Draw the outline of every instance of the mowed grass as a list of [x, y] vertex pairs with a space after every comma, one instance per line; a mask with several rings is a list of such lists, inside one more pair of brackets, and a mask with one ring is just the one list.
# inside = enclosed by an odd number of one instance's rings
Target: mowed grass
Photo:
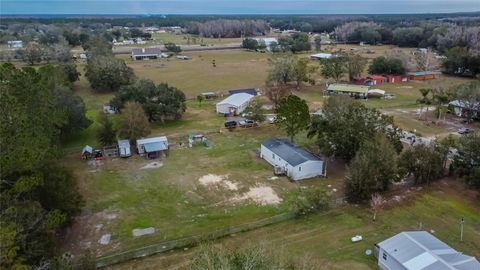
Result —
[[[172, 146], [168, 157], [156, 162], [163, 162], [163, 167], [154, 169], [140, 169], [145, 165], [152, 162], [140, 157], [133, 157], [129, 159], [107, 159], [99, 169], [77, 159], [77, 155], [70, 156], [64, 162], [72, 167], [81, 183], [81, 190], [86, 202], [85, 208], [94, 213], [113, 211], [118, 213], [118, 219], [108, 222], [98, 221], [104, 225], [101, 231], [112, 234], [112, 245], [96, 249], [97, 255], [139, 247], [161, 241], [208, 233], [215, 230], [250, 222], [286, 212], [289, 204], [259, 206], [252, 202], [234, 199], [240, 197], [252, 187], [259, 186], [269, 186], [284, 200], [290, 190], [297, 186], [283, 177], [274, 181], [269, 179], [273, 175], [271, 166], [259, 158], [256, 153], [262, 141], [273, 136], [280, 135], [276, 129], [268, 126], [258, 128], [246, 129], [233, 132], [215, 133], [207, 134], [212, 147], [206, 148], [200, 145], [190, 149], [186, 147], [187, 136], [168, 136]], [[212, 174], [225, 176], [238, 185], [238, 190], [233, 191], [221, 185], [202, 186], [197, 179], [208, 174]], [[136, 238], [131, 235], [134, 228], [156, 227], [157, 231], [153, 236]], [[339, 179], [316, 179], [301, 184], [324, 186], [337, 183]], [[303, 135], [298, 137], [300, 143], [306, 143], [307, 138]], [[183, 141], [183, 147], [178, 143]]]
[[[433, 232], [435, 236], [460, 251], [473, 256], [480, 256], [480, 206], [474, 202], [452, 192], [447, 193], [440, 189], [432, 188], [393, 207], [380, 212], [377, 222], [372, 222], [372, 214], [370, 210], [363, 206], [348, 205], [322, 214], [311, 215], [305, 218], [297, 219], [266, 227], [253, 231], [232, 236], [216, 242], [230, 248], [236, 248], [249, 243], [262, 244], [277, 251], [284, 251], [293, 258], [301, 258], [306, 255], [308, 260], [321, 269], [377, 269], [375, 257], [364, 255], [367, 249], [374, 249], [374, 244], [382, 241], [402, 231], [417, 230], [424, 230]], [[164, 269], [183, 269], [198, 248], [192, 250], [154, 256], [111, 267], [108, 269], [156, 269], [160, 266]], [[459, 218], [465, 216], [464, 240], [460, 242]], [[351, 243], [350, 238], [356, 235], [362, 235], [364, 240], [358, 243]]]
[[[198, 35], [178, 34], [171, 33], [166, 32], [166, 33], [152, 33], [152, 39], [151, 43], [156, 44], [174, 43], [178, 45], [199, 45], [201, 44], [209, 46], [222, 45], [237, 44], [241, 44], [243, 39], [241, 38], [211, 38], [199, 37]], [[196, 39], [196, 43], [193, 42], [193, 39]], [[189, 44], [188, 37], [190, 37], [190, 42]]]
[[[165, 82], [182, 90], [190, 98], [194, 98], [200, 93], [209, 91], [224, 92], [231, 89], [246, 88], [258, 88], [263, 86], [267, 76], [268, 64], [268, 60], [269, 55], [260, 53], [237, 50], [231, 51], [219, 51], [195, 52], [183, 53], [192, 58], [189, 60], [181, 60], [174, 58], [164, 59], [149, 61], [135, 61], [125, 58], [129, 66], [132, 67], [137, 77], [145, 79], [150, 79], [157, 83]], [[215, 60], [216, 67], [211, 63]]]

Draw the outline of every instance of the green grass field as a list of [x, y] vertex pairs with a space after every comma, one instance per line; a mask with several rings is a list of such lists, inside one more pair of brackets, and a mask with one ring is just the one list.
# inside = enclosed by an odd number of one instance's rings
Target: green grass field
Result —
[[[315, 214], [305, 218], [288, 221], [249, 232], [235, 235], [221, 240], [216, 243], [232, 248], [239, 247], [248, 243], [263, 244], [278, 251], [285, 251], [288, 255], [298, 258], [304, 256], [320, 269], [376, 269], [376, 261], [374, 257], [365, 255], [366, 249], [373, 249], [375, 244], [401, 231], [422, 229], [433, 232], [440, 239], [465, 254], [480, 257], [480, 206], [477, 201], [466, 196], [463, 189], [456, 183], [450, 184], [446, 183], [440, 188], [432, 188], [410, 197], [399, 203], [380, 212], [376, 223], [371, 221], [372, 212], [363, 206], [347, 206], [330, 211], [325, 214]], [[148, 257], [109, 268], [112, 269], [155, 269], [159, 267], [167, 269], [182, 269], [195, 252], [195, 249]], [[459, 220], [462, 215], [466, 218], [464, 240], [460, 242], [459, 231]], [[351, 243], [350, 238], [357, 234], [362, 235], [364, 239], [361, 243]]]
[[[152, 34], [152, 43], [157, 44], [174, 43], [178, 45], [198, 45], [203, 44], [209, 46], [221, 45], [236, 44], [241, 44], [243, 38], [208, 38], [200, 37], [195, 35], [181, 34], [175, 34], [166, 32], [168, 33], [156, 33]], [[189, 42], [188, 37], [191, 37]]]
[[[139, 157], [124, 159], [107, 159], [99, 168], [79, 159], [79, 151], [86, 144], [98, 147], [95, 132], [97, 127], [95, 120], [104, 103], [108, 103], [114, 94], [95, 94], [84, 76], [75, 85], [75, 92], [83, 98], [86, 105], [88, 117], [93, 120], [94, 124], [62, 145], [62, 149], [68, 154], [63, 163], [72, 169], [79, 180], [81, 191], [85, 198], [87, 214], [73, 227], [71, 236], [65, 241], [69, 246], [65, 248], [78, 253], [87, 248], [94, 250], [96, 255], [107, 254], [150, 244], [169, 239], [205, 233], [228, 226], [253, 221], [284, 212], [289, 207], [285, 203], [275, 206], [258, 206], [249, 202], [233, 203], [232, 198], [239, 196], [253, 187], [263, 185], [271, 187], [278, 196], [285, 198], [296, 185], [283, 178], [275, 181], [268, 180], [272, 175], [272, 168], [256, 156], [260, 143], [264, 140], [275, 136], [284, 137], [283, 133], [270, 124], [251, 129], [240, 129], [234, 132], [220, 131], [225, 119], [215, 113], [215, 105], [220, 99], [199, 103], [193, 98], [202, 92], [209, 91], [223, 92], [237, 88], [262, 88], [267, 75], [269, 54], [265, 54], [235, 50], [188, 53], [192, 60], [163, 59], [154, 61], [133, 61], [124, 57], [139, 79], [150, 79], [157, 83], [166, 82], [184, 91], [191, 100], [187, 101], [187, 110], [181, 120], [153, 124], [151, 136], [166, 135], [173, 146], [169, 156], [162, 160], [163, 167], [145, 170], [141, 168], [151, 162]], [[390, 85], [380, 88], [397, 95], [393, 100], [368, 99], [364, 104], [390, 112], [400, 109], [415, 109], [420, 88], [442, 85], [448, 86], [460, 83], [465, 80], [441, 76], [439, 80]], [[307, 100], [312, 112], [324, 103], [323, 92], [325, 81], [316, 74], [317, 84], [313, 86], [302, 86], [293, 93]], [[344, 164], [333, 164], [329, 169], [329, 178], [302, 182], [302, 185], [331, 185], [341, 191], [343, 186]], [[410, 119], [408, 114], [397, 113], [397, 124], [406, 129], [416, 129], [423, 134], [442, 133], [443, 129], [430, 126], [424, 122]], [[208, 174], [225, 175], [239, 185], [237, 191], [227, 190], [221, 186], [200, 186], [198, 179]], [[189, 133], [205, 133], [211, 144], [210, 150], [200, 146], [190, 149], [185, 147]], [[131, 233], [133, 228], [155, 227], [157, 232], [154, 236], [134, 238]], [[352, 206], [341, 210], [336, 210], [331, 215], [344, 217], [347, 223], [356, 220]], [[106, 247], [96, 243], [103, 233], [112, 233], [112, 243]], [[367, 222], [368, 210], [359, 210], [363, 217], [356, 223], [360, 228], [371, 229]], [[302, 133], [297, 136], [296, 142], [303, 146], [311, 146], [312, 142]], [[346, 258], [353, 261], [354, 265], [366, 264], [349, 252]], [[302, 220], [298, 225], [298, 230], [302, 230], [303, 226], [315, 226]], [[342, 222], [331, 224], [332, 228], [343, 228]], [[112, 219], [106, 218], [111, 211], [118, 217]], [[84, 63], [79, 63], [79, 70], [83, 73]], [[346, 226], [346, 233], [352, 233], [352, 228]], [[213, 58], [218, 66], [212, 67]], [[342, 251], [343, 247], [331, 246]], [[266, 97], [261, 97], [262, 102], [266, 102]]]

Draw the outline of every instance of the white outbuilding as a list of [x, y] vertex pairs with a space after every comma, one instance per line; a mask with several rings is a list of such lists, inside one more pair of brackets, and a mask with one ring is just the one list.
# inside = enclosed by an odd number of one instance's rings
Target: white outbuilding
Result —
[[216, 104], [216, 109], [217, 113], [228, 114], [233, 115], [237, 115], [244, 111], [248, 106], [251, 101], [254, 97], [255, 96], [245, 93], [237, 93], [239, 94], [235, 94], [231, 95], [225, 99]]
[[326, 176], [326, 162], [315, 155], [300, 147], [299, 147], [284, 139], [273, 138], [262, 143], [261, 146], [261, 157], [274, 166], [276, 172], [280, 171], [289, 177], [293, 180], [298, 180], [310, 178], [318, 176]]

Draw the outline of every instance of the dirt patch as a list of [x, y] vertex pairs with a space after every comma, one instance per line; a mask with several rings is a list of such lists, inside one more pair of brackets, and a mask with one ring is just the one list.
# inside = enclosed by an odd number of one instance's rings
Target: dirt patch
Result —
[[263, 205], [273, 205], [281, 203], [282, 199], [278, 196], [272, 188], [267, 186], [259, 186], [251, 188], [250, 187], [249, 191], [240, 196], [236, 196], [233, 200], [236, 201], [251, 200], [258, 204]]
[[147, 164], [144, 166], [140, 168], [142, 169], [148, 169], [159, 168], [163, 166], [163, 163], [161, 162], [152, 162]]
[[238, 190], [238, 184], [234, 182], [227, 180], [223, 181], [223, 182], [228, 189], [231, 190]]
[[214, 184], [218, 184], [218, 183], [222, 182], [222, 181], [225, 176], [218, 175], [212, 174], [208, 174], [199, 178], [199, 182], [203, 185], [205, 186]]

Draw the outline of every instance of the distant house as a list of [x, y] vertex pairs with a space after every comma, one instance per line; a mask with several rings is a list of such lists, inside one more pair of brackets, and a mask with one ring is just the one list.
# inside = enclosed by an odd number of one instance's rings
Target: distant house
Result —
[[336, 55], [328, 53], [319, 53], [311, 55], [310, 54], [310, 58], [314, 60], [329, 59], [336, 57]]
[[218, 96], [217, 93], [213, 92], [204, 92], [200, 94], [206, 99], [213, 99], [217, 97]]
[[362, 85], [348, 84], [329, 84], [325, 91], [325, 95], [345, 94], [352, 96], [352, 97], [367, 98], [369, 87], [369, 86]]
[[227, 114], [232, 115], [237, 115], [244, 111], [248, 106], [251, 101], [254, 97], [255, 96], [245, 93], [237, 93], [239, 94], [235, 94], [231, 95], [225, 99], [216, 104], [216, 109], [217, 113]]
[[135, 48], [133, 49], [132, 50], [132, 59], [135, 60], [142, 60], [157, 59], [161, 57], [162, 53], [160, 48]]
[[19, 40], [10, 40], [12, 41], [7, 41], [8, 48], [16, 49], [17, 48], [23, 48], [23, 41]]
[[88, 58], [86, 53], [80, 53], [79, 56], [79, 58], [84, 60]]
[[149, 158], [157, 158], [167, 154], [169, 149], [168, 141], [167, 137], [163, 136], [159, 137], [155, 137], [151, 138], [140, 139], [136, 141], [138, 154], [142, 155], [146, 155]]
[[387, 270], [476, 270], [480, 269], [480, 263], [476, 258], [462, 254], [441, 241], [431, 234], [425, 231], [411, 231], [400, 233], [376, 245], [378, 257], [378, 264], [380, 269]]
[[454, 100], [449, 103], [449, 104], [453, 109], [454, 114], [460, 117], [467, 117], [471, 116], [471, 118], [480, 118], [480, 103], [471, 103], [467, 101], [459, 100]]
[[304, 149], [293, 144], [287, 140], [274, 138], [266, 141], [261, 144], [261, 158], [265, 160], [276, 168], [276, 172], [279, 169], [293, 180], [297, 181], [298, 180], [310, 178], [318, 176], [326, 176], [326, 162]]
[[245, 93], [255, 96], [258, 94], [256, 90], [257, 89], [249, 88], [247, 89], [243, 89], [229, 90], [229, 95], [232, 95], [241, 93]]
[[129, 140], [118, 140], [118, 150], [120, 157], [130, 157], [131, 155], [131, 148]]
[[274, 43], [278, 44], [278, 42], [277, 38], [267, 37], [263, 38], [254, 38], [259, 44], [264, 43], [267, 49], [267, 50], [271, 50], [271, 45]]
[[435, 79], [437, 74], [436, 72], [424, 71], [416, 71], [418, 72], [413, 72], [407, 73], [409, 81], [410, 80], [424, 80]]

